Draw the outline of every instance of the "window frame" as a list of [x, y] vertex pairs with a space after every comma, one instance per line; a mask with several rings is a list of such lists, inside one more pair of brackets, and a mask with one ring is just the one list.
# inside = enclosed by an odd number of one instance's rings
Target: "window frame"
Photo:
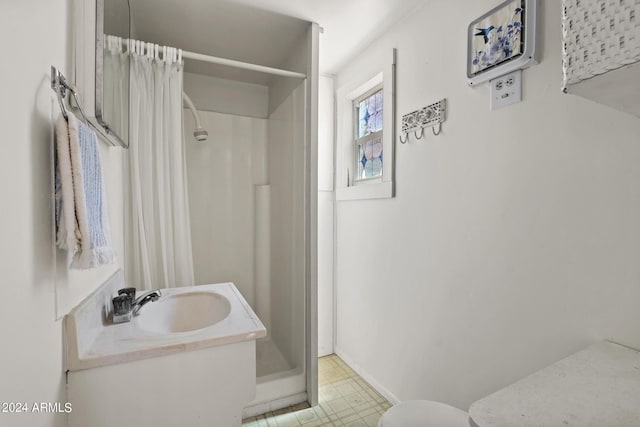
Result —
[[[390, 55], [383, 55], [375, 57], [358, 59], [359, 65], [346, 72], [345, 77], [337, 79], [338, 87], [335, 94], [336, 108], [335, 184], [336, 192], [336, 201], [342, 201], [391, 198], [395, 197], [395, 146], [396, 124], [395, 99], [395, 79], [396, 49], [391, 49]], [[355, 161], [356, 112], [354, 101], [368, 94], [381, 85], [383, 93], [383, 124], [382, 129], [383, 157], [382, 176], [368, 179], [356, 180], [357, 170]]]

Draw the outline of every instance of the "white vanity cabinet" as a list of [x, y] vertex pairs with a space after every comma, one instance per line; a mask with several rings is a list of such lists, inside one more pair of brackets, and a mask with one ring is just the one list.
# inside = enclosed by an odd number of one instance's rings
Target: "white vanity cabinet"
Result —
[[640, 0], [563, 0], [563, 54], [564, 92], [578, 95], [591, 100], [640, 117]]
[[111, 298], [121, 289], [126, 287], [123, 270], [119, 270], [65, 317], [65, 340], [68, 401], [73, 405], [68, 417], [68, 427], [183, 427], [241, 427], [242, 411], [256, 396], [256, 340], [267, 335], [264, 326], [234, 285], [227, 283], [163, 289], [159, 300], [146, 305], [131, 322], [114, 324], [111, 320]]

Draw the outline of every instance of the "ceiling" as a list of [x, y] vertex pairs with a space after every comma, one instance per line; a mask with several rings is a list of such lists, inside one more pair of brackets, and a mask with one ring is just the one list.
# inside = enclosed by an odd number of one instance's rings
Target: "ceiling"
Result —
[[[349, 58], [368, 45], [390, 26], [426, 0], [130, 0], [134, 35], [137, 39], [178, 47], [185, 50], [279, 68], [307, 30], [308, 21], [316, 22], [325, 30], [320, 36], [320, 72], [327, 74], [335, 74]], [[270, 76], [196, 61], [186, 61], [185, 71], [262, 84], [268, 84]]]
[[322, 73], [334, 74], [355, 54], [367, 46], [382, 34], [392, 25], [420, 5], [424, 4], [427, 0], [229, 0], [235, 3], [253, 6], [259, 8], [317, 23], [325, 30], [320, 39], [320, 69]]

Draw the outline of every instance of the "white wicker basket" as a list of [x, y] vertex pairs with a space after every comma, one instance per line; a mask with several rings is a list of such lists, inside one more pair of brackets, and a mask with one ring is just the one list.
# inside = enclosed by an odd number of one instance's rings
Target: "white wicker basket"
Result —
[[564, 86], [565, 92], [569, 86], [593, 77], [640, 61], [640, 0], [563, 0], [563, 60]]

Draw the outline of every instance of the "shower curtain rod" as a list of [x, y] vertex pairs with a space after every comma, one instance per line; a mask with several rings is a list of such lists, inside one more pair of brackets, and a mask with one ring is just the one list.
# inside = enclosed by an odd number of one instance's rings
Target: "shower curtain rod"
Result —
[[306, 78], [306, 74], [275, 68], [249, 63], [201, 54], [183, 50], [182, 54], [183, 58], [206, 62], [219, 64], [254, 71], [287, 77], [302, 78]]
[[[287, 77], [300, 78], [305, 79], [307, 74], [270, 67], [244, 62], [218, 57], [173, 48], [178, 61], [180, 57], [200, 61], [224, 65], [232, 67], [276, 75]], [[156, 46], [156, 55], [162, 51], [158, 45], [132, 39], [126, 39], [118, 37], [116, 39], [120, 40], [122, 45], [129, 49], [136, 46], [144, 51], [146, 46]], [[105, 36], [105, 48], [107, 43], [109, 36]], [[147, 47], [148, 50], [153, 48]]]

